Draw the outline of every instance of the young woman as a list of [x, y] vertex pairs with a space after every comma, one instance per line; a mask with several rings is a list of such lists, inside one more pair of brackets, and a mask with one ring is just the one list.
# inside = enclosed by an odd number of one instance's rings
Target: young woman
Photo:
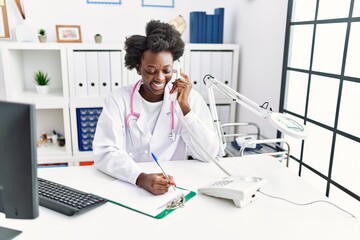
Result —
[[[185, 123], [214, 157], [218, 152], [219, 146], [208, 107], [199, 93], [193, 90], [188, 76], [181, 71], [181, 79], [175, 79], [174, 68], [174, 62], [180, 58], [184, 51], [184, 44], [179, 33], [171, 25], [153, 20], [146, 24], [146, 36], [134, 35], [127, 38], [125, 42], [125, 66], [129, 69], [135, 68], [141, 79], [133, 85], [122, 87], [114, 91], [105, 99], [102, 112], [99, 118], [93, 143], [93, 149], [95, 157], [95, 164], [98, 169], [114, 177], [137, 185], [154, 194], [161, 194], [167, 192], [169, 187], [175, 184], [174, 178], [169, 175], [170, 181], [165, 178], [159, 168], [159, 173], [144, 173], [137, 162], [153, 161], [152, 153], [157, 156], [159, 162], [164, 161], [185, 159], [187, 155], [191, 155], [196, 160], [207, 161], [206, 156], [192, 139], [182, 122], [178, 119], [174, 111], [181, 113]], [[169, 96], [176, 93], [177, 101], [172, 101]]]

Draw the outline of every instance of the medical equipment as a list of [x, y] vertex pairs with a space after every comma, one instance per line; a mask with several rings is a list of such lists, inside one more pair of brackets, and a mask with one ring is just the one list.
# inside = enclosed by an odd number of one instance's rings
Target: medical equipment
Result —
[[140, 79], [134, 86], [131, 93], [130, 102], [130, 112], [126, 117], [126, 127], [129, 128], [130, 128], [130, 119], [131, 117], [135, 117], [137, 120], [140, 116], [140, 114], [136, 112], [134, 112], [134, 97], [135, 91], [137, 88], [137, 87], [141, 81]]

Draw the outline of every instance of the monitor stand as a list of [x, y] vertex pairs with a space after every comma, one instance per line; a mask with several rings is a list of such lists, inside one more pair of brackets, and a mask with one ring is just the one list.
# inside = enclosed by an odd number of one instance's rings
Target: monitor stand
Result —
[[8, 228], [2, 227], [0, 225], [0, 240], [9, 240], [14, 238], [21, 233], [22, 233], [22, 231]]

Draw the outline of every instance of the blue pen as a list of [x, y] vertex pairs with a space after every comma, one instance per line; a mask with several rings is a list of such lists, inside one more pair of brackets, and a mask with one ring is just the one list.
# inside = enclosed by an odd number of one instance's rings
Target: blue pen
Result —
[[[170, 179], [163, 169], [159, 163], [157, 157], [153, 154], [155, 153], [151, 153], [152, 156], [154, 160], [160, 168], [162, 172], [165, 177], [169, 182], [170, 184], [171, 180]], [[172, 184], [173, 189], [176, 190], [176, 189]]]

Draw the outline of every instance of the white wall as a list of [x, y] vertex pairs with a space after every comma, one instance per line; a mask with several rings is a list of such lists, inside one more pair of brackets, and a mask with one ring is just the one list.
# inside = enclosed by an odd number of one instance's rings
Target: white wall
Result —
[[[165, 8], [141, 7], [141, 0], [121, 0], [122, 4], [118, 5], [100, 4], [87, 4], [85, 0], [64, 0], [60, 1], [48, 0], [23, 0], [24, 4], [26, 19], [35, 29], [44, 28], [48, 30], [48, 41], [56, 41], [55, 25], [81, 25], [83, 42], [94, 42], [93, 37], [95, 33], [102, 33], [104, 42], [124, 41], [126, 35], [139, 34], [144, 34], [145, 23], [152, 19], [158, 19], [167, 22], [172, 18], [180, 14], [189, 22], [189, 11], [207, 11], [210, 15], [216, 7], [225, 7], [226, 16], [224, 33], [224, 41], [229, 43], [235, 41], [229, 33], [233, 31], [231, 23], [237, 17], [235, 12], [226, 10], [233, 9], [237, 1], [233, 0], [212, 1], [204, 0], [175, 0], [175, 8]], [[10, 24], [12, 29], [18, 24], [23, 21], [17, 9], [14, 1], [7, 0]], [[189, 42], [189, 28], [188, 26], [183, 36], [184, 41]]]
[[[281, 85], [282, 69], [287, 11], [287, 0], [274, 0], [270, 1], [262, 0], [240, 0], [238, 8], [241, 9], [237, 19], [235, 42], [240, 43], [240, 87], [239, 91], [243, 94], [259, 104], [268, 101], [274, 111], [278, 111], [279, 107], [280, 89]], [[249, 114], [247, 109], [240, 109], [239, 114], [239, 120], [245, 122], [257, 122], [261, 127], [262, 135], [271, 138], [276, 136], [276, 132], [272, 126], [266, 121], [258, 118], [253, 114]]]
[[[122, 5], [107, 5], [87, 4], [85, 0], [64, 0], [60, 1], [48, 0], [23, 0], [24, 7], [27, 20], [35, 30], [42, 28], [48, 29], [48, 41], [56, 41], [55, 25], [81, 25], [83, 42], [93, 42], [93, 34], [102, 33], [104, 42], [124, 41], [126, 35], [137, 34], [144, 34], [145, 23], [152, 19], [158, 19], [164, 21], [168, 21], [179, 14], [183, 15], [186, 21], [189, 22], [189, 11], [207, 11], [210, 15], [216, 7], [225, 7], [224, 43], [238, 43], [240, 47], [239, 91], [246, 96], [258, 103], [269, 101], [274, 110], [278, 110], [279, 102], [282, 65], [287, 7], [287, 0], [281, 0], [175, 0], [175, 8], [161, 8], [141, 7], [141, 0], [121, 0]], [[258, 118], [247, 110], [239, 111], [239, 120], [257, 122], [261, 125], [263, 134], [267, 137], [275, 136], [276, 131], [268, 124]], [[7, 0], [10, 27], [13, 31], [15, 26], [23, 21], [13, 1]], [[183, 34], [184, 41], [189, 43], [189, 26]]]

